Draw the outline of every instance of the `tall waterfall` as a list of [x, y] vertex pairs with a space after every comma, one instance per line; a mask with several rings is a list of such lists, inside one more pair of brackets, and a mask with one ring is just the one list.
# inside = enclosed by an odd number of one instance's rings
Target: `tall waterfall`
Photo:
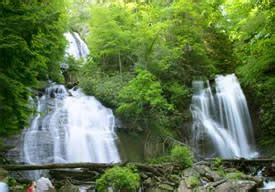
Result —
[[[62, 163], [71, 162], [84, 162], [107, 163], [115, 163], [120, 161], [120, 157], [116, 146], [115, 119], [111, 109], [104, 107], [95, 97], [87, 96], [79, 89], [75, 88], [68, 90], [62, 85], [52, 83], [41, 97], [37, 97], [37, 114], [33, 119], [29, 128], [25, 130], [24, 138], [22, 160], [27, 163], [34, 164], [39, 163], [62, 162]], [[69, 42], [69, 46], [66, 52], [76, 58], [85, 57], [89, 52], [86, 45], [76, 33], [66, 33], [65, 36]]]
[[248, 109], [246, 100], [237, 78], [234, 74], [224, 76], [218, 75], [215, 79], [214, 87], [213, 89], [208, 81], [194, 81], [193, 84], [194, 93], [192, 99], [191, 109], [193, 118], [193, 141], [197, 148], [200, 149], [209, 145], [210, 150], [209, 151], [216, 156], [220, 156], [226, 158], [242, 157], [251, 158], [256, 156], [253, 132], [253, 129]]

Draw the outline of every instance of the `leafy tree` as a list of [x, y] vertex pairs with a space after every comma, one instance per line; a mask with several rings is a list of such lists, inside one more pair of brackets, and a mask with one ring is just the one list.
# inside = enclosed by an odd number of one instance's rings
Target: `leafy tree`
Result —
[[62, 1], [38, 1], [34, 0], [28, 1], [20, 1], [12, 0], [10, 1], [1, 1], [0, 6], [0, 86], [0, 134], [6, 134], [13, 133], [24, 126], [32, 110], [28, 106], [28, 100], [31, 93], [30, 89], [34, 87], [39, 87], [39, 81], [44, 81], [50, 78], [57, 81], [62, 79], [59, 69], [59, 62], [63, 57], [65, 42], [63, 37], [64, 25], [64, 12]]
[[138, 69], [137, 72], [137, 76], [128, 83], [128, 85], [123, 88], [119, 94], [119, 100], [120, 100], [118, 109], [117, 109], [119, 113], [123, 113], [127, 116], [138, 116], [146, 112], [150, 113], [154, 111], [168, 110], [172, 110], [173, 108], [162, 95], [162, 91], [160, 83], [156, 79], [151, 73], [145, 70]]
[[274, 92], [275, 88], [274, 67], [275, 57], [273, 52], [275, 39], [274, 36], [274, 8], [271, 1], [259, 1], [255, 2], [252, 0], [244, 2], [240, 1], [229, 2], [224, 4], [226, 13], [227, 28], [231, 39], [234, 43], [234, 53], [239, 61], [236, 71], [241, 77], [242, 82], [250, 92], [253, 92], [250, 97], [258, 107], [259, 118], [260, 122], [259, 124], [261, 128], [261, 141], [262, 144], [274, 144], [274, 134], [275, 128], [274, 123]]

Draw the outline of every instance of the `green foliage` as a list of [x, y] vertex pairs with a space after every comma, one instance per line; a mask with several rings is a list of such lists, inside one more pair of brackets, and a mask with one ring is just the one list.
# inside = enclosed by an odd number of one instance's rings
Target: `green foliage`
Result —
[[216, 171], [218, 175], [223, 176], [225, 176], [225, 171], [223, 167], [222, 160], [222, 159], [218, 157], [213, 160], [211, 165], [212, 169]]
[[55, 81], [61, 81], [62, 77], [59, 70], [59, 62], [63, 57], [65, 42], [63, 36], [64, 24], [63, 3], [55, 1], [42, 1], [32, 0], [30, 1], [1, 1], [0, 6], [0, 86], [0, 135], [6, 135], [14, 133], [19, 129], [23, 128], [32, 110], [27, 105], [30, 94], [30, 88], [39, 87], [39, 81], [43, 81], [49, 78]]
[[71, 56], [69, 56], [65, 58], [64, 61], [65, 64], [62, 70], [63, 71], [62, 73], [64, 77], [65, 82], [68, 88], [69, 87], [73, 86], [78, 83], [80, 77], [79, 76], [80, 70], [84, 62], [83, 60], [79, 59], [78, 60]]
[[194, 159], [192, 151], [186, 146], [179, 145], [175, 145], [170, 149], [170, 153], [169, 154], [165, 154], [161, 156], [148, 160], [148, 163], [153, 164], [158, 164], [175, 162], [180, 164], [185, 168], [191, 167], [193, 163]]
[[236, 172], [232, 172], [226, 173], [225, 177], [228, 179], [233, 180], [240, 180], [243, 176], [244, 178], [245, 174], [241, 172], [237, 171]]
[[133, 17], [128, 10], [123, 7], [113, 4], [109, 6], [93, 6], [91, 12], [93, 13], [91, 21], [91, 34], [88, 39], [89, 47], [91, 51], [96, 62], [99, 63], [104, 71], [124, 71], [128, 69], [129, 65], [133, 64], [133, 60], [131, 52], [134, 48], [131, 42], [134, 37], [131, 29], [133, 24], [132, 19]]
[[149, 161], [146, 161], [150, 164], [160, 164], [165, 163], [172, 162], [171, 157], [170, 155], [165, 155], [157, 157], [147, 160]]
[[8, 177], [8, 186], [16, 186], [17, 182], [16, 179], [15, 179], [12, 177]]
[[193, 155], [189, 148], [185, 146], [176, 145], [172, 148], [171, 152], [171, 156], [172, 160], [177, 162], [181, 163], [181, 165], [187, 168], [187, 167], [191, 167], [193, 163], [193, 159], [194, 159]]
[[218, 157], [214, 159], [213, 163], [214, 167], [218, 168], [222, 166], [222, 159]]
[[230, 37], [233, 42], [233, 50], [236, 57], [239, 61], [236, 72], [241, 76], [241, 81], [250, 92], [254, 92], [249, 97], [258, 108], [260, 130], [262, 130], [259, 134], [261, 137], [260, 142], [265, 145], [271, 145], [275, 143], [274, 136], [275, 131], [274, 118], [274, 97], [275, 93], [274, 64], [275, 60], [274, 51], [274, 44], [275, 40], [274, 31], [274, 13], [275, 9], [271, 1], [235, 1], [224, 4], [226, 13], [227, 12], [225, 25]]
[[114, 167], [107, 170], [106, 171], [100, 178], [96, 180], [96, 188], [101, 192], [103, 192], [108, 191], [108, 187], [110, 187], [115, 191], [137, 191], [140, 185], [140, 177], [138, 173], [133, 172], [130, 168], [126, 167]]
[[171, 134], [167, 127], [169, 127], [169, 120], [166, 115], [174, 109], [173, 105], [169, 104], [163, 95], [163, 91], [160, 83], [153, 74], [146, 70], [137, 69], [137, 73], [136, 77], [129, 81], [127, 85], [123, 87], [118, 96], [118, 104], [117, 113], [121, 116], [124, 121], [130, 121], [141, 124], [146, 129], [150, 129], [162, 135], [169, 135]]
[[106, 73], [101, 70], [93, 61], [88, 61], [88, 62], [81, 70], [81, 72], [79, 76], [80, 86], [84, 91], [85, 93], [96, 96], [98, 98], [106, 105], [112, 107], [117, 107], [118, 105], [118, 97], [119, 93], [121, 90], [133, 76], [129, 73], [125, 72], [126, 73], [121, 74], [117, 72], [111, 73]]
[[188, 186], [189, 186], [193, 188], [197, 186], [199, 186], [200, 182], [199, 178], [195, 176], [190, 176], [185, 179], [185, 180]]
[[68, 22], [68, 27], [73, 30], [71, 31], [76, 31], [82, 35], [80, 36], [86, 35], [86, 34], [88, 31], [89, 26], [89, 22], [91, 18], [91, 14], [90, 7], [91, 1], [70, 0], [67, 0], [67, 4]]
[[118, 112], [123, 114], [129, 117], [133, 116], [137, 116], [143, 113], [148, 112], [150, 113], [156, 111], [168, 110], [172, 110], [173, 106], [169, 104], [166, 100], [162, 95], [162, 91], [160, 83], [157, 81], [156, 77], [146, 70], [137, 70], [137, 76], [133, 79], [123, 88], [119, 94], [119, 106], [117, 110]]
[[[118, 1], [105, 1], [91, 6], [91, 11], [90, 28], [90, 32], [87, 38], [89, 47], [91, 51], [93, 64], [89, 63], [89, 67], [85, 67], [80, 83], [81, 87], [88, 93], [98, 96], [105, 103], [115, 108], [119, 116], [137, 126], [158, 130], [165, 134], [171, 134], [176, 128], [180, 128], [190, 116], [189, 105], [191, 94], [190, 86], [193, 78], [213, 76], [218, 67], [221, 72], [230, 71], [232, 67], [232, 54], [231, 43], [228, 38], [227, 34], [221, 32], [213, 25], [209, 25], [210, 22], [214, 23], [222, 14], [216, 10], [219, 4], [209, 3], [205, 1], [197, 2], [192, 2], [185, 0], [159, 1], [141, 2], [125, 1], [118, 3]], [[219, 66], [226, 61], [227, 68]], [[96, 86], [100, 82], [103, 86]], [[121, 81], [118, 80], [121, 75]]]

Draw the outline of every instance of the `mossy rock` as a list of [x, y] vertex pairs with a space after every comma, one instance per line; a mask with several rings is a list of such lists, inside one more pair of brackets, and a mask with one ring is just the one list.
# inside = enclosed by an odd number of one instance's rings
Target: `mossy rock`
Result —
[[61, 192], [79, 192], [79, 188], [71, 183], [67, 180], [66, 181], [62, 187], [57, 191]]
[[198, 177], [200, 177], [200, 173], [193, 168], [188, 168], [184, 170], [183, 173], [185, 177], [193, 176]]

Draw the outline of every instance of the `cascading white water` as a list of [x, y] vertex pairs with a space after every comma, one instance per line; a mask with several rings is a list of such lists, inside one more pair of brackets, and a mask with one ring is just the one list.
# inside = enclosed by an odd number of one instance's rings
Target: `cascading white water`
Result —
[[68, 32], [64, 34], [64, 35], [69, 44], [68, 48], [67, 46], [66, 54], [70, 55], [76, 58], [77, 59], [84, 58], [89, 54], [89, 50], [86, 44], [80, 37], [78, 33], [74, 32]]
[[[37, 98], [37, 114], [33, 119], [30, 128], [26, 129], [24, 136], [23, 153], [22, 160], [27, 163], [34, 164], [40, 163], [59, 162], [65, 163], [76, 162], [114, 163], [120, 162], [120, 157], [116, 146], [115, 119], [112, 110], [105, 107], [93, 97], [87, 96], [79, 89], [74, 88], [68, 91], [63, 85], [59, 85], [52, 83], [46, 90], [44, 95]], [[86, 45], [79, 37], [76, 33], [66, 33], [65, 36], [70, 42], [66, 53], [76, 58], [85, 57], [89, 52]]]
[[46, 90], [46, 94], [38, 99], [38, 114], [33, 120], [31, 126], [25, 133], [24, 146], [24, 161], [31, 164], [40, 163], [59, 162], [63, 163], [70, 162], [85, 162], [108, 163], [113, 163], [121, 161], [116, 147], [115, 138], [116, 140], [114, 117], [111, 109], [106, 108], [98, 101], [93, 97], [84, 95], [79, 89], [74, 90], [72, 89], [67, 92], [63, 85], [57, 85], [53, 84]]
[[241, 157], [250, 158], [257, 156], [255, 151], [253, 131], [252, 125], [247, 105], [246, 99], [243, 93], [237, 78], [234, 74], [224, 76], [218, 75], [215, 79], [215, 89], [212, 90], [208, 80], [207, 82], [201, 81], [194, 81], [193, 84], [194, 93], [192, 99], [191, 109], [193, 118], [193, 142], [196, 144], [197, 148], [202, 148], [199, 146], [205, 144], [201, 143], [210, 139], [210, 147], [212, 151], [219, 153], [214, 155], [216, 155], [227, 158]]

